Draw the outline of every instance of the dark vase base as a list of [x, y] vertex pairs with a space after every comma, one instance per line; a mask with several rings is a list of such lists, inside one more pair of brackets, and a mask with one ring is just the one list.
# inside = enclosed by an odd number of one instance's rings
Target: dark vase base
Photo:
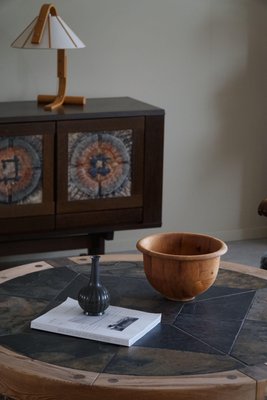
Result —
[[94, 313], [89, 312], [85, 311], [84, 310], [84, 314], [88, 316], [100, 316], [104, 315], [104, 312]]

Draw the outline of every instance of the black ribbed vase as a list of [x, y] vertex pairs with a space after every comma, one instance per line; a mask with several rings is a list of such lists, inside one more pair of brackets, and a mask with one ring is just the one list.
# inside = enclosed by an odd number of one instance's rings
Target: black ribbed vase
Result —
[[91, 269], [91, 274], [89, 284], [81, 289], [78, 295], [78, 302], [80, 306], [84, 311], [85, 315], [95, 316], [99, 316], [104, 314], [104, 312], [110, 303], [110, 297], [108, 292], [106, 288], [100, 283], [99, 274], [99, 262], [100, 256], [95, 255], [91, 257], [92, 262]]

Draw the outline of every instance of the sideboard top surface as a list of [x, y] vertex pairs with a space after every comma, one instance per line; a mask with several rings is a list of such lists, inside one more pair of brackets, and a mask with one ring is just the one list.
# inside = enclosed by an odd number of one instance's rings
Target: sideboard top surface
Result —
[[65, 105], [53, 111], [44, 111], [43, 104], [39, 104], [35, 101], [0, 102], [0, 123], [26, 122], [41, 121], [52, 121], [84, 119], [105, 118], [140, 116], [164, 115], [164, 110], [154, 106], [134, 99], [129, 97], [115, 97], [111, 98], [101, 98], [87, 99], [85, 106], [73, 105]]

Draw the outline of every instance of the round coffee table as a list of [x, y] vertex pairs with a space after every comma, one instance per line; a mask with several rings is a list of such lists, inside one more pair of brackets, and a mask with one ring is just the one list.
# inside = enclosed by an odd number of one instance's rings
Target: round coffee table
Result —
[[257, 268], [222, 262], [216, 282], [209, 290], [191, 302], [183, 303], [166, 300], [151, 288], [144, 276], [140, 254], [101, 256], [101, 279], [110, 292], [112, 304], [146, 311], [162, 313], [162, 323], [129, 348], [116, 345], [33, 330], [29, 326], [30, 321], [45, 309], [60, 303], [68, 296], [75, 297], [90, 275], [90, 257], [67, 258], [29, 264], [6, 270], [0, 272], [0, 393], [15, 399], [76, 399], [83, 400], [115, 398], [119, 400], [133, 398], [137, 400], [157, 399], [210, 400], [221, 399], [230, 400], [263, 400], [267, 394], [267, 307], [267, 272]]

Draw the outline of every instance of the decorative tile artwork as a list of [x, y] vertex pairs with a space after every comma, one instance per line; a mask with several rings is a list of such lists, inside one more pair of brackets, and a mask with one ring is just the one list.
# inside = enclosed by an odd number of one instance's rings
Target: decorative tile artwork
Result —
[[0, 137], [0, 204], [33, 204], [42, 202], [42, 158], [43, 144], [41, 135], [34, 135], [30, 136]]
[[68, 133], [68, 201], [95, 199], [102, 198], [111, 198], [131, 196], [131, 168], [132, 146], [132, 130], [107, 131], [82, 133]]

